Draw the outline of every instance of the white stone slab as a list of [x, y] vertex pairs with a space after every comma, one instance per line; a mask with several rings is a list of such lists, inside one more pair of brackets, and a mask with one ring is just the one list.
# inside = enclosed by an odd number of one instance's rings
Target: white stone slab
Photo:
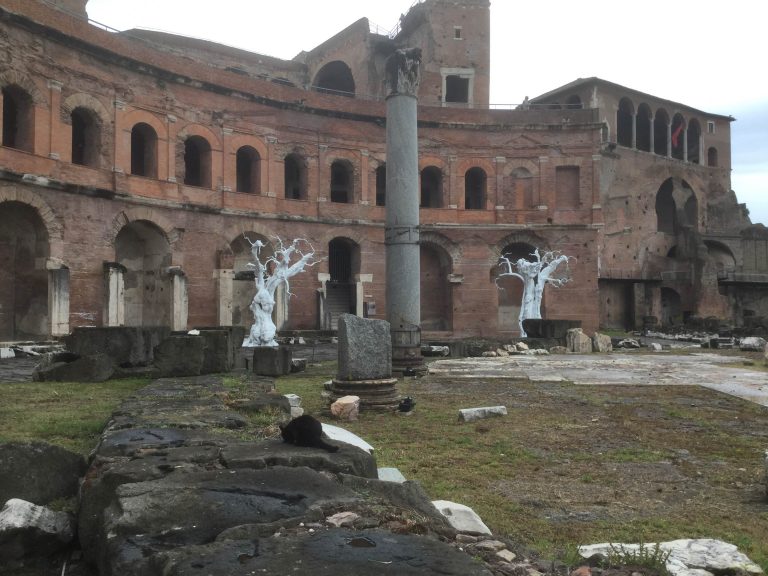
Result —
[[[672, 576], [700, 576], [707, 573], [720, 572], [729, 572], [757, 574], [762, 573], [762, 569], [745, 555], [737, 550], [736, 546], [719, 540], [709, 539], [684, 539], [660, 543], [659, 548], [662, 552], [670, 554], [665, 566]], [[639, 544], [611, 544], [605, 543], [579, 547], [579, 552], [583, 558], [588, 558], [596, 554], [607, 555], [613, 550], [625, 550], [631, 552], [639, 550]], [[656, 544], [644, 544], [645, 549], [653, 549]]]
[[462, 533], [486, 535], [493, 535], [477, 514], [470, 508], [464, 505], [449, 501], [441, 500], [432, 501], [432, 503], [442, 515], [443, 514], [454, 529]]
[[373, 454], [374, 450], [373, 446], [372, 446], [358, 436], [340, 427], [324, 423], [322, 423], [322, 427], [323, 431], [330, 439], [350, 444], [358, 447], [372, 454]]
[[465, 422], [469, 422], [490, 417], [501, 416], [507, 415], [507, 410], [505, 406], [492, 406], [490, 407], [478, 407], [459, 410], [459, 419]]
[[378, 479], [384, 481], [399, 483], [403, 483], [407, 480], [401, 472], [397, 468], [389, 467], [378, 468]]
[[0, 359], [13, 358], [15, 358], [15, 354], [13, 350], [11, 348], [7, 348], [3, 347], [4, 348], [0, 348]]

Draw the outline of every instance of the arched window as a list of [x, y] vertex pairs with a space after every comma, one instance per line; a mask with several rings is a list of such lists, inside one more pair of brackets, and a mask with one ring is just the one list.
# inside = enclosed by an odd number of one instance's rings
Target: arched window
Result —
[[420, 247], [420, 326], [423, 331], [448, 331], [452, 329], [452, 291], [448, 279], [452, 271], [452, 262], [450, 256], [442, 246], [430, 242], [426, 242], [422, 240]]
[[644, 103], [639, 105], [636, 117], [636, 149], [649, 152], [651, 151], [651, 135], [653, 126], [652, 119], [652, 113], [650, 107]]
[[616, 128], [617, 132], [617, 144], [626, 147], [632, 147], [632, 138], [634, 118], [634, 107], [631, 101], [626, 98], [621, 98], [617, 112]]
[[685, 121], [682, 115], [678, 113], [673, 118], [671, 128], [671, 143], [672, 157], [679, 160], [684, 160], [684, 153], [686, 137], [685, 130], [686, 130]]
[[581, 109], [583, 106], [581, 99], [578, 95], [571, 95], [566, 102], [566, 108], [571, 109]]
[[701, 127], [698, 121], [695, 118], [690, 120], [687, 132], [687, 160], [692, 163], [700, 164], [701, 160], [700, 156], [701, 136]]
[[286, 156], [284, 160], [284, 174], [285, 198], [295, 200], [306, 200], [307, 196], [307, 174], [306, 163], [303, 157], [297, 153], [291, 153]]
[[98, 119], [94, 112], [85, 108], [79, 107], [73, 110], [71, 114], [72, 135], [71, 142], [71, 147], [72, 163], [82, 165], [93, 167], [98, 167], [99, 163], [100, 145], [100, 129]]
[[157, 178], [157, 133], [149, 124], [143, 123], [138, 123], [131, 129], [131, 174], [141, 176], [152, 178]]
[[256, 149], [250, 146], [242, 146], [237, 150], [236, 157], [236, 191], [247, 193], [260, 193], [260, 156]]
[[465, 175], [465, 209], [472, 210], [481, 210], [485, 209], [486, 199], [486, 193], [487, 177], [485, 172], [482, 168], [476, 167], [468, 169]]
[[678, 226], [677, 222], [676, 205], [673, 196], [673, 180], [667, 179], [658, 190], [656, 197], [655, 207], [657, 219], [657, 231], [669, 234], [675, 234]]
[[330, 190], [331, 202], [342, 203], [351, 203], [353, 199], [353, 171], [351, 163], [345, 160], [335, 160], [331, 166], [331, 177]]
[[385, 206], [386, 202], [386, 164], [381, 164], [376, 169], [376, 206]]
[[432, 166], [428, 166], [421, 171], [421, 176], [420, 180], [421, 198], [420, 206], [424, 208], [438, 208], [442, 207], [442, 172], [439, 167]]
[[32, 152], [34, 139], [33, 112], [33, 102], [30, 95], [17, 85], [8, 85], [2, 89], [3, 103], [2, 145], [12, 148]]
[[185, 168], [184, 179], [184, 185], [197, 186], [207, 188], [211, 188], [211, 149], [210, 145], [206, 139], [200, 136], [190, 136], [185, 140], [184, 161]]
[[667, 112], [662, 109], [656, 111], [654, 119], [654, 153], [661, 156], [668, 156], [668, 137], [669, 117]]
[[333, 94], [350, 97], [354, 97], [355, 93], [355, 82], [351, 70], [347, 64], [342, 61], [337, 60], [326, 64], [318, 71], [313, 82], [313, 88], [318, 91]]
[[718, 150], [714, 147], [709, 147], [707, 153], [707, 165], [711, 167], [718, 167]]

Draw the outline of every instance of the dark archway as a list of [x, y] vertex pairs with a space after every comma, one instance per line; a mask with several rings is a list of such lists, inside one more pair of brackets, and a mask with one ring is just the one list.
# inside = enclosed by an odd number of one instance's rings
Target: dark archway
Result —
[[96, 114], [91, 110], [81, 107], [77, 107], [72, 111], [71, 116], [72, 135], [71, 140], [71, 149], [72, 163], [92, 167], [98, 167], [101, 150], [101, 135], [100, 122]]
[[47, 230], [43, 221], [36, 209], [24, 203], [12, 201], [0, 203], [0, 277], [0, 341], [29, 340], [41, 340], [48, 336], [49, 315], [48, 306], [48, 275], [44, 263], [49, 254], [49, 239]]
[[653, 127], [652, 112], [650, 108], [647, 104], [643, 103], [638, 106], [636, 118], [636, 149], [649, 152], [651, 151], [651, 136]]
[[324, 313], [326, 317], [322, 323], [332, 329], [338, 329], [338, 317], [342, 314], [347, 313], [354, 314], [356, 309], [356, 290], [355, 275], [359, 274], [360, 264], [360, 250], [358, 245], [353, 241], [347, 238], [335, 238], [329, 242], [328, 251], [328, 263], [330, 280], [326, 283]]
[[253, 193], [260, 193], [260, 156], [257, 150], [251, 146], [242, 146], [237, 150], [236, 157], [236, 192]]
[[149, 124], [143, 123], [136, 123], [131, 130], [131, 174], [144, 177], [157, 178], [157, 143], [158, 139], [156, 131]]
[[386, 164], [381, 164], [376, 169], [375, 175], [376, 179], [376, 206], [385, 206], [386, 202]]
[[667, 287], [661, 287], [661, 320], [662, 326], [668, 327], [683, 324], [683, 314], [680, 294], [676, 291]]
[[622, 98], [619, 103], [616, 120], [617, 144], [626, 147], [632, 147], [634, 116], [634, 104], [627, 98]]
[[354, 174], [353, 168], [351, 162], [344, 160], [335, 160], [331, 166], [330, 191], [331, 202], [342, 203], [352, 203], [354, 196], [353, 192]]
[[351, 70], [345, 62], [337, 60], [326, 64], [316, 73], [313, 83], [313, 88], [317, 91], [349, 97], [354, 97], [355, 93], [355, 81]]
[[209, 142], [204, 138], [200, 136], [189, 136], [184, 143], [184, 185], [195, 186], [206, 188], [211, 188], [211, 148]]
[[155, 325], [170, 326], [170, 307], [171, 303], [170, 280], [168, 269], [171, 263], [171, 256], [169, 243], [162, 230], [152, 222], [137, 219], [123, 227], [118, 234], [115, 241], [116, 262], [125, 268], [124, 279], [124, 294], [125, 326], [151, 326]]
[[713, 147], [709, 147], [707, 151], [707, 165], [710, 167], [718, 167], [718, 152], [717, 148]]
[[685, 143], [686, 139], [686, 124], [682, 115], [678, 113], [673, 117], [671, 128], [671, 138], [670, 136], [672, 157], [679, 160], [683, 160], [684, 158]]
[[285, 198], [295, 200], [307, 200], [307, 170], [305, 158], [297, 153], [291, 153], [286, 156], [284, 160], [284, 176]]
[[[503, 332], [519, 332], [519, 319], [522, 301], [523, 289], [523, 284], [520, 279], [508, 276], [499, 278], [498, 276], [502, 269], [495, 265], [491, 272], [492, 279], [496, 281], [496, 285], [498, 297], [498, 310], [497, 315], [498, 331]], [[534, 253], [536, 248], [530, 244], [523, 242], [515, 242], [505, 247], [501, 254], [515, 262], [521, 258], [530, 261], [535, 261]], [[544, 303], [542, 299], [542, 316], [544, 316]]]
[[487, 176], [484, 170], [478, 167], [473, 167], [466, 171], [465, 176], [465, 209], [470, 210], [481, 210], [485, 209], [486, 200], [487, 194], [486, 190], [487, 186]]
[[442, 179], [443, 181], [442, 171], [437, 166], [429, 166], [422, 169], [420, 176], [420, 184], [421, 198], [420, 207], [425, 208], [441, 208], [443, 204], [442, 200], [443, 190]]
[[668, 141], [669, 117], [667, 113], [664, 109], [657, 109], [654, 119], [654, 153], [661, 156], [668, 156]]
[[32, 152], [34, 147], [34, 110], [32, 97], [18, 85], [9, 85], [2, 88], [3, 105], [2, 146]]
[[701, 126], [697, 119], [691, 119], [688, 126], [687, 135], [687, 160], [692, 163], [699, 164], [701, 163], [701, 156], [700, 152], [701, 146]]
[[443, 247], [436, 244], [425, 242], [420, 245], [420, 305], [421, 327], [422, 331], [452, 331], [452, 290], [447, 278], [452, 272], [452, 264], [450, 256]]
[[675, 201], [673, 197], [673, 183], [672, 179], [667, 179], [658, 190], [656, 195], [655, 208], [657, 219], [657, 231], [669, 234], [676, 234], [678, 226]]

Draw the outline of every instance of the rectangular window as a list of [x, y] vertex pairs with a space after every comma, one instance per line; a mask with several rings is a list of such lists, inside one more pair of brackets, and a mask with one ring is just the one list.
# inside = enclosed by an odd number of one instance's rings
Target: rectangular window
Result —
[[578, 166], [558, 166], [556, 169], [556, 209], [578, 209], [580, 206], [580, 171]]
[[454, 26], [454, 39], [458, 40], [462, 39], [462, 27], [460, 26]]
[[707, 124], [707, 129], [708, 133], [713, 134], [715, 133], [715, 122], [713, 121], [708, 121]]
[[446, 78], [445, 86], [446, 84], [445, 102], [452, 103], [467, 103], [469, 100], [469, 78], [464, 78], [460, 76], [453, 75], [449, 75]]

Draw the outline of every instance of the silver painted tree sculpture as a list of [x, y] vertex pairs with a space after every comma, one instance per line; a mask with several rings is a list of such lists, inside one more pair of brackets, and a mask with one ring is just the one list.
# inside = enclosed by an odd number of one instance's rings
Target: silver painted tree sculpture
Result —
[[[501, 255], [498, 266], [502, 268], [502, 272], [497, 276], [496, 282], [498, 287], [498, 279], [504, 277], [517, 277], [523, 282], [523, 292], [519, 318], [519, 325], [521, 336], [526, 337], [527, 335], [523, 327], [523, 321], [527, 319], [541, 319], [541, 304], [545, 286], [548, 284], [559, 288], [571, 280], [569, 264], [570, 257], [557, 252], [547, 251], [541, 256], [537, 247], [531, 255], [535, 257], [535, 261], [530, 261], [520, 257], [515, 263], [511, 261], [508, 255]], [[564, 270], [554, 276], [561, 264], [565, 264]]]
[[[288, 296], [290, 296], [289, 279], [304, 271], [306, 267], [315, 265], [319, 260], [315, 258], [314, 248], [306, 239], [297, 238], [286, 247], [280, 238], [275, 238], [277, 248], [272, 256], [261, 260], [259, 251], [266, 245], [259, 240], [252, 242], [246, 237], [251, 246], [251, 252], [255, 261], [247, 265], [255, 269], [255, 277], [256, 293], [250, 305], [254, 318], [254, 323], [243, 343], [244, 347], [279, 346], [275, 339], [276, 327], [272, 319], [272, 314], [275, 304], [275, 292], [280, 285], [285, 284]], [[298, 257], [296, 261], [291, 261]]]

